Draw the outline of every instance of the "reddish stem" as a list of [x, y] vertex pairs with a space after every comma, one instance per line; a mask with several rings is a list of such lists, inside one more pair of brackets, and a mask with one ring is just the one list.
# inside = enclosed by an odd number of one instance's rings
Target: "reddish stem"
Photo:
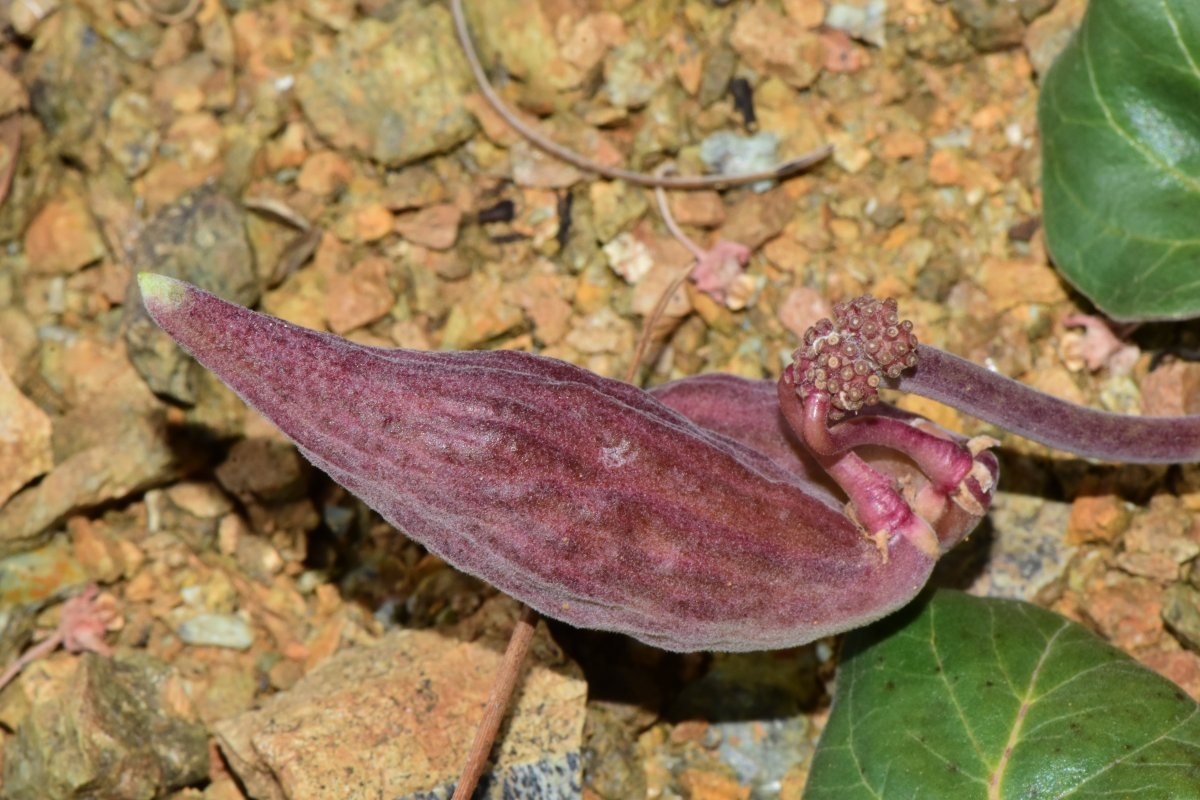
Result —
[[479, 726], [451, 800], [469, 800], [473, 793], [483, 772], [500, 727], [513, 695], [525, 657], [536, 629], [537, 612], [527, 606], [522, 606], [521, 615], [512, 634], [485, 708], [484, 715]]
[[1200, 461], [1200, 415], [1165, 417], [1142, 417], [1117, 414], [1081, 406], [1053, 397], [959, 357], [922, 344], [918, 349], [918, 366], [898, 380], [897, 388], [933, 399], [1022, 436], [1054, 448], [1088, 458], [1134, 463], [1192, 463]]

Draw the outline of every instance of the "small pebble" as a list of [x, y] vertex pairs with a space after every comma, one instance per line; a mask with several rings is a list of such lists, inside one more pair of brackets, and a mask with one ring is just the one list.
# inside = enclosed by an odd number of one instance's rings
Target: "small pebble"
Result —
[[253, 632], [248, 623], [239, 616], [231, 614], [198, 614], [179, 624], [177, 631], [180, 637], [185, 643], [197, 646], [210, 646], [241, 650], [248, 650], [254, 642]]

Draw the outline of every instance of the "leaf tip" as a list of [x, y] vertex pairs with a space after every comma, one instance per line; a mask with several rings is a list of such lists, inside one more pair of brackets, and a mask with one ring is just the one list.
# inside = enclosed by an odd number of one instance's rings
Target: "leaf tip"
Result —
[[176, 308], [185, 301], [187, 293], [187, 284], [157, 273], [141, 272], [136, 276], [146, 309], [155, 317], [160, 312]]

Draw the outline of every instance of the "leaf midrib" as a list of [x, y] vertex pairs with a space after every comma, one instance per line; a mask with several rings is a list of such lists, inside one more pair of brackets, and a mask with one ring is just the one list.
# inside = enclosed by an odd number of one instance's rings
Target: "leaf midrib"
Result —
[[1022, 729], [1030, 709], [1037, 700], [1036, 693], [1038, 682], [1043, 668], [1059, 636], [1069, 628], [1065, 621], [1047, 640], [1032, 671], [1029, 676], [1024, 694], [1020, 699], [1020, 705], [999, 760], [991, 773], [988, 783], [988, 800], [1000, 800], [1003, 781], [1014, 750], [1019, 742]]

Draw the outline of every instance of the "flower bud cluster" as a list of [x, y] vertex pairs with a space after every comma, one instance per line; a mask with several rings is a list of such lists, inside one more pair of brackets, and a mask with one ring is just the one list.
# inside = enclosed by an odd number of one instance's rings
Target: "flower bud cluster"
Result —
[[833, 320], [823, 319], [805, 333], [803, 346], [794, 353], [794, 372], [801, 398], [818, 391], [828, 393], [833, 407], [829, 418], [838, 420], [847, 412], [853, 412], [878, 401], [878, 389], [885, 379], [898, 378], [903, 371], [917, 364], [917, 341], [910, 321], [899, 321], [896, 301], [890, 298], [880, 301], [867, 294], [848, 302], [835, 305]]

